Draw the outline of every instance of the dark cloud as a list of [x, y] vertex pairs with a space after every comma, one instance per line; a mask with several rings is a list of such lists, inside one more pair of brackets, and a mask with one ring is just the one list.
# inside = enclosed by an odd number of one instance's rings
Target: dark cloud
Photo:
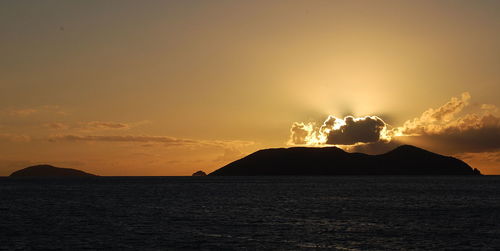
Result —
[[434, 130], [417, 134], [409, 135], [393, 136], [390, 142], [380, 142], [368, 144], [362, 144], [348, 147], [346, 150], [366, 153], [371, 154], [377, 154], [385, 152], [401, 144], [410, 144], [443, 154], [449, 155], [468, 152], [475, 153], [500, 150], [500, 118], [492, 115], [485, 115], [487, 116], [478, 117], [477, 120], [467, 120], [467, 123], [454, 123], [438, 130]]
[[478, 128], [458, 132], [435, 134], [427, 134], [415, 136], [409, 136], [395, 137], [406, 142], [431, 149], [438, 149], [443, 152], [451, 154], [466, 152], [479, 152], [500, 150], [500, 128]]
[[375, 116], [372, 116], [360, 118], [355, 118], [351, 116], [344, 117], [344, 125], [340, 126], [340, 128], [331, 130], [328, 134], [327, 140], [326, 144], [343, 145], [352, 145], [358, 143], [364, 143], [377, 142], [381, 139], [381, 135], [382, 131], [386, 128], [385, 122], [381, 119]]
[[376, 116], [369, 116], [356, 118], [352, 116], [348, 116], [342, 119], [329, 115], [321, 126], [316, 126], [315, 123], [310, 123], [294, 122], [290, 130], [291, 134], [289, 143], [293, 145], [309, 145], [313, 146], [328, 145], [353, 145], [359, 143], [365, 143], [383, 141], [388, 141], [387, 129], [387, 125], [383, 120]]

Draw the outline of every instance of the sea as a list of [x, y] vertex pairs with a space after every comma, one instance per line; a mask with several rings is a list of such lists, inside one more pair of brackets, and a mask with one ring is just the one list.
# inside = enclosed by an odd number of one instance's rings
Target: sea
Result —
[[70, 179], [66, 178], [0, 178], [0, 250], [500, 250], [500, 176], [440, 177], [378, 176], [294, 177], [209, 177], [103, 177]]

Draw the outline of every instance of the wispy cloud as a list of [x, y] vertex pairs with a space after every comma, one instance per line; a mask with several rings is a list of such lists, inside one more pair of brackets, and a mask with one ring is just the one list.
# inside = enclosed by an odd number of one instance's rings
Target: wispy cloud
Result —
[[167, 146], [212, 146], [225, 148], [230, 147], [237, 146], [241, 147], [251, 145], [254, 143], [250, 141], [226, 140], [203, 140], [187, 139], [164, 136], [148, 136], [126, 135], [77, 135], [69, 134], [67, 135], [55, 135], [49, 136], [48, 140], [52, 142], [59, 142], [63, 141], [70, 142], [115, 142], [138, 143], [144, 144], [151, 143], [158, 143]]
[[3, 114], [4, 113], [11, 116], [18, 117], [25, 117], [41, 113], [51, 113], [61, 115], [67, 115], [67, 112], [63, 111], [60, 106], [56, 105], [45, 105], [41, 106], [31, 107], [25, 108], [8, 108], [3, 110]]
[[65, 130], [70, 128], [70, 126], [69, 125], [65, 123], [55, 122], [50, 122], [52, 123], [47, 123], [43, 125], [45, 127], [50, 129], [59, 130]]
[[149, 123], [149, 121], [143, 121], [127, 123], [122, 122], [106, 121], [92, 121], [88, 122], [81, 122], [71, 123], [53, 122], [44, 124], [43, 126], [50, 129], [57, 130], [70, 130], [78, 132], [85, 132], [89, 133], [90, 132], [112, 130], [127, 130], [139, 126]]
[[129, 124], [117, 122], [111, 122], [97, 121], [94, 121], [84, 124], [84, 128], [95, 129], [129, 129], [131, 126]]
[[0, 133], [0, 141], [15, 142], [27, 142], [31, 141], [31, 137], [27, 135], [14, 134], [6, 133]]
[[233, 148], [225, 148], [223, 153], [224, 154], [220, 155], [213, 160], [215, 162], [228, 162], [233, 161], [240, 158], [244, 157], [245, 154], [244, 154], [239, 150], [237, 148], [231, 147]]
[[39, 111], [37, 109], [27, 108], [25, 109], [11, 109], [7, 110], [7, 113], [12, 116], [16, 116], [23, 117], [28, 116], [37, 112]]
[[469, 153], [465, 153], [457, 154], [456, 156], [461, 159], [466, 160], [479, 159], [483, 161], [492, 162], [496, 162], [500, 163], [500, 151], [493, 151], [491, 152]]

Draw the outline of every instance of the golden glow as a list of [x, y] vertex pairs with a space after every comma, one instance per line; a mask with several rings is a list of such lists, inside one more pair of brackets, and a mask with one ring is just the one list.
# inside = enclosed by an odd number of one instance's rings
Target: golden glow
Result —
[[[500, 80], [498, 69], [500, 42], [500, 1], [235, 1], [153, 1], [143, 4], [125, 0], [111, 4], [100, 1], [31, 1], [27, 4], [15, 1], [0, 3], [1, 30], [0, 65], [0, 176], [31, 164], [44, 163], [76, 168], [103, 175], [188, 175], [200, 169], [209, 172], [231, 161], [261, 148], [283, 147], [289, 138], [290, 123], [297, 120], [295, 141], [312, 146], [328, 145], [328, 135], [345, 127], [345, 117], [350, 114], [354, 121], [377, 117], [383, 119], [385, 126], [381, 128], [379, 142], [409, 136], [480, 127], [494, 123], [492, 110], [499, 106]], [[444, 100], [468, 90], [475, 100], [461, 110], [468, 115], [435, 124], [421, 113], [427, 109], [442, 106]], [[440, 153], [465, 154], [443, 146]], [[434, 146], [429, 139], [420, 139], [416, 143]], [[468, 111], [477, 108], [486, 113]], [[479, 142], [475, 151], [483, 151]], [[497, 163], [490, 160], [487, 169]], [[480, 156], [468, 154], [471, 159]]]
[[347, 116], [342, 119], [329, 115], [322, 125], [318, 126], [313, 122], [306, 123], [302, 122], [295, 122], [291, 128], [292, 135], [288, 143], [290, 145], [295, 145], [314, 146], [318, 147], [325, 146], [340, 146], [342, 145], [329, 143], [329, 136], [332, 131], [338, 131], [342, 132], [347, 125], [346, 121], [350, 120], [354, 123], [361, 122], [370, 119], [379, 121], [383, 124], [379, 130], [377, 141], [389, 142], [393, 136], [392, 131], [388, 129], [386, 124], [383, 120], [376, 116], [355, 117]]

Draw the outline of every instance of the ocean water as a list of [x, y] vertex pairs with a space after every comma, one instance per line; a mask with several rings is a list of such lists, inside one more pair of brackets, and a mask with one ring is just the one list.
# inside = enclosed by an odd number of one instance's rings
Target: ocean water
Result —
[[493, 176], [475, 177], [360, 177], [102, 177], [86, 179], [22, 179], [0, 178], [0, 250], [52, 249], [79, 250], [83, 249], [152, 250], [174, 250], [179, 249], [200, 250], [303, 250], [313, 249], [338, 250], [500, 250], [500, 177]]

